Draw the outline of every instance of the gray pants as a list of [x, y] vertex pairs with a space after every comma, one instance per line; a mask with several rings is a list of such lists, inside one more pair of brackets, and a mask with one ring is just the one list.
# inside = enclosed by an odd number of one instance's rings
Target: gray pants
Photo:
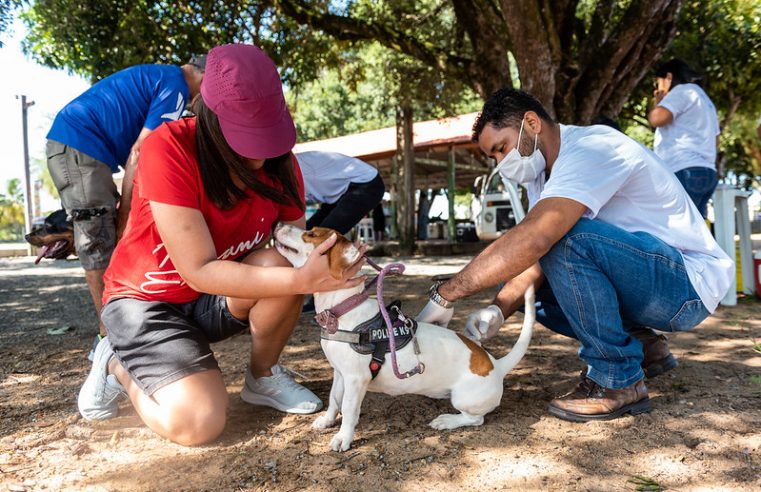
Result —
[[110, 167], [104, 163], [75, 149], [56, 141], [48, 140], [46, 150], [48, 168], [67, 214], [73, 218], [75, 249], [85, 270], [105, 269], [108, 265], [116, 243], [116, 232], [115, 227], [116, 207], [119, 197]]

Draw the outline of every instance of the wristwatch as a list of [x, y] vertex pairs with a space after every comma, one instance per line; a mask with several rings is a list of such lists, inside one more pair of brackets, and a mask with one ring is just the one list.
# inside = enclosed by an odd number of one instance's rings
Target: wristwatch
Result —
[[430, 287], [429, 292], [429, 299], [438, 305], [444, 308], [452, 308], [454, 304], [454, 301], [449, 301], [444, 298], [439, 294], [438, 289], [439, 286], [445, 282], [440, 281], [435, 283]]

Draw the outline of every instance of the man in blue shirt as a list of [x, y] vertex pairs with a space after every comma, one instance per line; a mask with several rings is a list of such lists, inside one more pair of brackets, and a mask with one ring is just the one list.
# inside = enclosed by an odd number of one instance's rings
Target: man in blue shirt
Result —
[[[86, 274], [86, 279], [99, 319], [103, 288], [103, 276], [116, 243], [126, 225], [131, 201], [133, 179], [140, 147], [146, 136], [163, 122], [177, 120], [182, 114], [186, 106], [199, 92], [205, 66], [205, 55], [193, 57], [189, 63], [181, 66], [163, 65], [138, 65], [119, 71], [100, 81], [64, 107], [57, 115], [47, 138], [47, 162], [51, 175], [60, 195], [63, 206], [73, 219], [76, 250]], [[112, 176], [120, 170], [120, 165], [125, 170], [120, 197]], [[105, 336], [105, 328], [99, 320], [99, 336]]]

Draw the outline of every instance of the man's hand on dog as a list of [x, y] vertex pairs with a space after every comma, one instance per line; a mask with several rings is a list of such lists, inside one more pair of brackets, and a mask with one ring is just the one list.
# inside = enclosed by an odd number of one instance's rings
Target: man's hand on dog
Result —
[[504, 323], [504, 316], [500, 308], [493, 304], [487, 307], [471, 313], [467, 319], [464, 331], [464, 335], [472, 340], [480, 342], [495, 336]]
[[360, 259], [344, 271], [340, 279], [334, 278], [330, 272], [329, 261], [326, 254], [338, 239], [334, 233], [327, 239], [315, 247], [304, 265], [299, 268], [302, 276], [305, 293], [332, 291], [357, 286], [365, 281], [366, 276], [355, 276], [365, 264], [364, 252], [367, 248], [366, 244], [358, 247], [361, 254]]
[[432, 300], [429, 300], [428, 302], [416, 317], [416, 321], [437, 325], [442, 327], [446, 327], [453, 317], [454, 309], [453, 307], [445, 308], [436, 303]]

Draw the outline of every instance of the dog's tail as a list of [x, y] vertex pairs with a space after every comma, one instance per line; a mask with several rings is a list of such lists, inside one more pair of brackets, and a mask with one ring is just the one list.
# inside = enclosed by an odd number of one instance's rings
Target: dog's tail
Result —
[[507, 375], [520, 361], [527, 351], [533, 332], [533, 328], [536, 318], [535, 295], [534, 286], [530, 285], [524, 294], [525, 304], [525, 313], [522, 328], [518, 339], [509, 353], [505, 356], [497, 360], [495, 365], [498, 371], [501, 371], [503, 377]]

